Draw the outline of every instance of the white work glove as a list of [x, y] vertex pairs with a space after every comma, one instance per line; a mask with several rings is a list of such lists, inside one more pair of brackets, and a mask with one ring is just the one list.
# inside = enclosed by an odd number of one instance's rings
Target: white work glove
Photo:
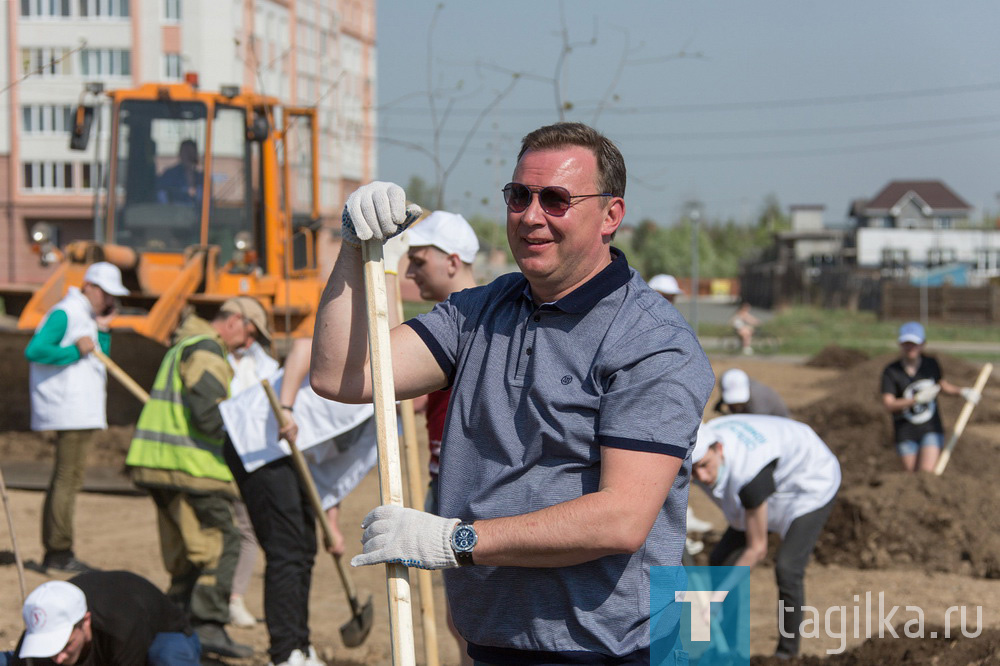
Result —
[[384, 241], [403, 231], [410, 224], [419, 217], [422, 211], [416, 204], [407, 205], [404, 190], [394, 183], [375, 181], [356, 189], [348, 198], [342, 216], [342, 239], [353, 247], [360, 247], [361, 242], [373, 239]]
[[451, 545], [451, 534], [460, 521], [455, 518], [443, 518], [433, 514], [394, 505], [383, 505], [375, 508], [367, 515], [362, 524], [364, 531], [362, 537], [363, 553], [352, 558], [352, 567], [384, 563], [398, 563], [406, 566], [432, 570], [459, 567]]
[[973, 388], [971, 387], [965, 387], [960, 389], [960, 394], [963, 399], [976, 405], [978, 405], [981, 399], [981, 393]]
[[918, 404], [927, 404], [935, 400], [941, 389], [940, 384], [933, 384], [916, 391], [913, 396], [914, 401]]
[[383, 251], [384, 269], [386, 274], [398, 275], [400, 260], [407, 254], [409, 246], [408, 232], [404, 232], [393, 237], [388, 240], [383, 247]]

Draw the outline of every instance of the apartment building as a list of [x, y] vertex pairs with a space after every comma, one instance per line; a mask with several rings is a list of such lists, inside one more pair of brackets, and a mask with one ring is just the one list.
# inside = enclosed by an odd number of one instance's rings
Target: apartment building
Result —
[[0, 71], [6, 72], [2, 101], [7, 111], [0, 115], [0, 217], [0, 283], [31, 284], [43, 281], [49, 272], [30, 251], [29, 229], [39, 221], [51, 225], [57, 245], [94, 237], [94, 187], [101, 177], [100, 163], [105, 157], [110, 126], [107, 106], [87, 152], [70, 151], [69, 136], [73, 112], [88, 84], [99, 83], [106, 89], [133, 87], [148, 82], [179, 81], [194, 73], [204, 90], [231, 85], [280, 98], [287, 103], [317, 107], [321, 129], [320, 150], [321, 210], [333, 226], [339, 225], [339, 212], [346, 194], [375, 175], [375, 0], [11, 0], [0, 20], [7, 48], [0, 50]]

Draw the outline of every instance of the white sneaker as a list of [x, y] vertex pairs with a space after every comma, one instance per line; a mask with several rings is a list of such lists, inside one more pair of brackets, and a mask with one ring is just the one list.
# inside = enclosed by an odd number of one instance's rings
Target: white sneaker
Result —
[[229, 624], [239, 627], [252, 627], [257, 624], [257, 620], [254, 615], [250, 613], [246, 606], [242, 596], [235, 596], [230, 598], [229, 607], [229, 611], [230, 615]]
[[326, 662], [322, 661], [319, 657], [314, 647], [310, 645], [308, 648], [308, 652], [303, 663], [306, 666], [327, 666]]
[[689, 507], [687, 510], [687, 517], [686, 521], [687, 525], [687, 533], [703, 533], [711, 531], [714, 527], [712, 523], [698, 518], [693, 514], [693, 510]]
[[268, 662], [268, 666], [306, 666], [309, 662], [306, 661], [306, 657], [301, 650], [295, 649], [290, 654], [287, 660], [276, 665], [272, 662]]

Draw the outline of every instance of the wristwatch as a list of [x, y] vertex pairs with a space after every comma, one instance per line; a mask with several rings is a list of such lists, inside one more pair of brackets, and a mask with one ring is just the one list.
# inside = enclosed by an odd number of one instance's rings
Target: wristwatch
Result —
[[474, 564], [473, 559], [473, 551], [478, 542], [478, 536], [471, 522], [460, 522], [454, 529], [451, 536], [451, 546], [453, 550], [457, 561], [460, 566], [470, 566]]

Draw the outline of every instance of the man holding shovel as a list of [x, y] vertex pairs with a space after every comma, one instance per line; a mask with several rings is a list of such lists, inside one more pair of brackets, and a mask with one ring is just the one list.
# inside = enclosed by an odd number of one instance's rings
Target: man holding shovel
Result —
[[223, 456], [224, 428], [218, 404], [228, 396], [233, 371], [227, 360], [227, 352], [245, 346], [251, 338], [271, 339], [267, 315], [262, 305], [252, 297], [243, 296], [226, 299], [211, 323], [191, 314], [175, 334], [178, 341], [167, 353], [154, 380], [150, 399], [141, 412], [126, 460], [135, 484], [148, 490], [157, 507], [162, 559], [172, 579], [167, 595], [188, 613], [205, 653], [245, 659], [253, 654], [252, 647], [234, 642], [224, 628], [228, 621], [231, 587], [239, 552], [239, 533], [234, 521], [233, 502], [240, 496]]
[[[446, 571], [447, 593], [456, 624], [475, 660], [487, 663], [649, 663], [649, 566], [681, 564], [690, 466], [686, 460], [714, 380], [708, 361], [684, 319], [642, 280], [610, 242], [624, 216], [625, 167], [617, 147], [593, 129], [577, 123], [562, 123], [537, 130], [524, 138], [513, 181], [504, 188], [508, 240], [521, 272], [452, 296], [429, 313], [392, 330], [392, 361], [397, 397], [406, 399], [451, 386], [452, 392], [442, 448], [439, 495], [441, 517], [395, 505], [378, 507], [365, 518], [364, 553], [351, 562], [358, 565], [391, 562]], [[401, 187], [376, 181], [350, 196], [344, 213], [344, 243], [320, 305], [314, 342], [312, 384], [320, 395], [359, 403], [371, 399], [372, 378], [367, 360], [360, 242], [394, 236], [409, 216]]]

